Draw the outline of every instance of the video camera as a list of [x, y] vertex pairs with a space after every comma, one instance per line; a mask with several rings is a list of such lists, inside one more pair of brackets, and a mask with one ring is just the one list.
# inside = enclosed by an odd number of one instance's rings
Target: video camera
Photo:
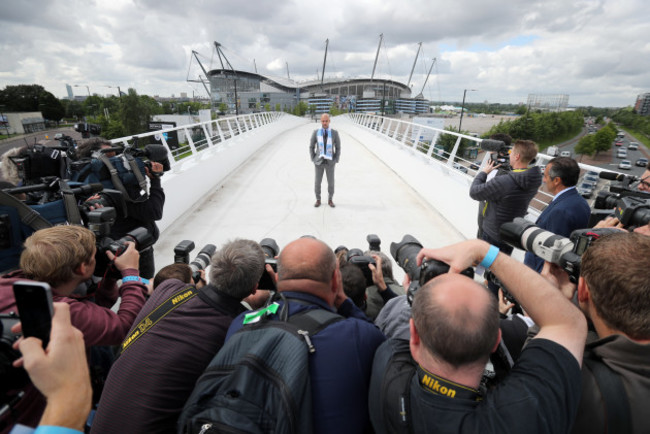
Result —
[[[406, 234], [399, 243], [391, 242], [390, 251], [392, 256], [409, 277], [411, 282], [407, 292], [407, 298], [409, 305], [411, 305], [416, 291], [423, 285], [430, 280], [442, 274], [449, 272], [449, 265], [443, 262], [433, 259], [425, 260], [418, 268], [416, 259], [419, 252], [423, 247], [413, 236]], [[460, 273], [472, 279], [474, 278], [474, 268], [469, 267]]]
[[610, 216], [614, 216], [627, 228], [643, 226], [650, 222], [650, 193], [631, 188], [630, 185], [640, 178], [634, 176], [624, 175], [611, 172], [601, 172], [599, 175], [600, 178], [619, 182], [611, 184], [609, 193], [605, 191], [600, 191], [597, 196], [594, 203], [594, 208], [590, 216], [589, 226], [592, 226], [604, 218]]
[[19, 350], [13, 349], [13, 345], [22, 335], [11, 332], [11, 327], [20, 321], [18, 316], [14, 311], [6, 314], [0, 314], [0, 419], [1, 421], [5, 411], [9, 411], [22, 398], [21, 391], [30, 382], [26, 371], [22, 368], [14, 368], [12, 362], [21, 357]]
[[511, 222], [504, 223], [500, 229], [501, 238], [511, 246], [530, 252], [548, 262], [559, 265], [562, 269], [568, 273], [571, 282], [576, 283], [580, 275], [581, 257], [593, 241], [601, 237], [620, 232], [617, 228], [581, 229], [571, 232], [570, 238], [566, 238], [549, 231], [540, 228], [524, 218], [518, 217]]
[[85, 122], [83, 123], [78, 123], [74, 125], [74, 130], [82, 134], [82, 138], [88, 138], [92, 136], [99, 136], [101, 133], [101, 126], [96, 124], [90, 124]]
[[480, 143], [481, 149], [487, 152], [491, 152], [490, 159], [495, 165], [500, 165], [500, 170], [507, 171], [513, 170], [510, 164], [509, 154], [512, 148], [511, 146], [507, 146], [504, 141], [491, 139], [483, 139]]

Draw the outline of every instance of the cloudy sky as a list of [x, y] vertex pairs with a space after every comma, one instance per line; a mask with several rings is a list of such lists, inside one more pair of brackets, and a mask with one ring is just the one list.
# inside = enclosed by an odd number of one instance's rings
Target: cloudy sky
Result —
[[[195, 50], [206, 69], [219, 67], [213, 44], [217, 40], [235, 69], [264, 73], [286, 77], [286, 62], [292, 79], [299, 81], [315, 80], [322, 67], [326, 39], [330, 40], [325, 77], [370, 77], [381, 32], [384, 36], [375, 76], [407, 83], [419, 42], [423, 44], [411, 83], [416, 94], [424, 87], [423, 95], [430, 100], [461, 101], [464, 89], [477, 89], [466, 94], [469, 102], [512, 103], [525, 102], [528, 94], [570, 94], [569, 104], [617, 107], [633, 105], [637, 95], [650, 91], [650, 8], [641, 0], [413, 0], [391, 1], [367, 0], [198, 0], [185, 2], [164, 0], [26, 0], [4, 5], [0, 20], [0, 86], [39, 83], [59, 98], [66, 95], [65, 83], [76, 85], [75, 94], [97, 93], [103, 95], [118, 92], [106, 86], [134, 87], [139, 94], [169, 96], [184, 93], [207, 96], [201, 84], [187, 82], [187, 78], [197, 78], [201, 68], [190, 53]], [[438, 58], [427, 85], [423, 81], [434, 57]]]

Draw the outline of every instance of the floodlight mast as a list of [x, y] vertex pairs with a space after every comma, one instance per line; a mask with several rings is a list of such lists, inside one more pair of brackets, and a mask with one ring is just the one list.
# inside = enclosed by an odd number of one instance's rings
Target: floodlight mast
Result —
[[373, 81], [377, 63], [381, 45], [383, 40], [383, 34], [384, 33], [380, 34], [380, 38], [378, 46], [374, 63], [370, 81], [372, 82]]
[[422, 42], [419, 42], [418, 45], [418, 49], [415, 58], [409, 77], [407, 84], [407, 87], [409, 87], [416, 64], [419, 54], [421, 48]]
[[322, 71], [321, 80], [321, 90], [324, 91], [323, 85], [324, 81], [324, 76], [326, 63], [328, 46], [329, 42], [329, 39], [326, 39], [326, 43], [324, 59]]

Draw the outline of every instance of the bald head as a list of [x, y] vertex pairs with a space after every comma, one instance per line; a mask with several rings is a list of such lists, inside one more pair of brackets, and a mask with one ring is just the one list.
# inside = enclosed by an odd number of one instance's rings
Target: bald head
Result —
[[309, 280], [323, 283], [327, 283], [331, 282], [333, 273], [336, 268], [336, 258], [332, 250], [324, 242], [311, 238], [302, 238], [288, 244], [282, 251], [279, 257], [278, 264], [278, 285], [284, 281], [297, 280]]
[[329, 128], [330, 120], [329, 114], [325, 113], [323, 115], [322, 113], [321, 120], [322, 127], [323, 129], [327, 129]]
[[415, 327], [425, 348], [432, 356], [456, 367], [486, 361], [498, 338], [499, 319], [496, 299], [485, 288], [466, 276], [449, 273], [434, 278], [417, 291], [413, 303], [412, 315]]

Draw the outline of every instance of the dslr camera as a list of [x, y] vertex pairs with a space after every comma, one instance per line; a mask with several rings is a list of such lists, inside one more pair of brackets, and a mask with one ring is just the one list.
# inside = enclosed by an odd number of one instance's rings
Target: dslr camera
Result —
[[198, 283], [201, 278], [200, 270], [205, 270], [210, 263], [212, 256], [216, 250], [216, 246], [212, 244], [206, 244], [199, 252], [193, 261], [190, 262], [190, 253], [195, 247], [194, 241], [189, 240], [183, 240], [174, 247], [174, 263], [184, 263], [189, 265], [192, 271], [192, 279], [194, 283]]

